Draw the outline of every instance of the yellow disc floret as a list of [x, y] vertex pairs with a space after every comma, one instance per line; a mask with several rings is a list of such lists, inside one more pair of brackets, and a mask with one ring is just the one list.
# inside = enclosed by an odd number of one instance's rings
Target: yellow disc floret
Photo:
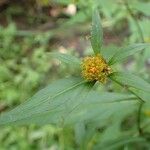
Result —
[[98, 81], [103, 83], [106, 82], [107, 78], [107, 77], [112, 71], [111, 69], [106, 62], [102, 56], [98, 55], [97, 56], [93, 56], [85, 57], [82, 62], [82, 74], [83, 78], [87, 80], [88, 81]]

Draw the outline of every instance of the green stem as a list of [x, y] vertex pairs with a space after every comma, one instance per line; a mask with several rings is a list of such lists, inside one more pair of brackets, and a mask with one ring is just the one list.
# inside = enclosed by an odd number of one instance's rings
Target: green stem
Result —
[[124, 0], [124, 4], [125, 4], [127, 10], [134, 21], [136, 26], [137, 26], [138, 32], [140, 36], [142, 42], [144, 43], [144, 36], [142, 30], [138, 21], [136, 18], [135, 14], [134, 14], [129, 6], [128, 2], [126, 1], [128, 0]]
[[143, 105], [145, 102], [143, 99], [136, 94], [130, 89], [126, 86], [117, 81], [113, 79], [110, 80], [112, 80], [119, 84], [120, 86], [125, 87], [126, 87], [127, 90], [131, 93], [137, 97], [140, 103], [139, 108], [138, 106], [137, 120], [137, 127], [139, 134], [139, 135], [143, 135], [143, 132], [141, 126], [141, 113]]
[[[130, 8], [128, 3], [127, 0], [124, 0], [124, 4], [125, 4], [127, 10], [134, 21], [136, 26], [137, 26], [137, 29], [141, 40], [144, 44], [144, 38], [142, 30], [138, 21], [136, 18], [135, 14], [134, 14]], [[134, 93], [133, 93], [131, 89], [130, 92], [134, 94], [136, 96], [140, 99], [140, 104], [138, 109], [137, 120], [137, 126], [139, 134], [140, 135], [144, 134], [143, 133], [141, 126], [141, 115], [142, 107], [144, 103], [144, 101], [138, 96]], [[143, 57], [144, 51], [141, 52], [141, 53]]]
[[142, 107], [144, 103], [144, 102], [141, 101], [138, 109], [137, 120], [137, 126], [139, 134], [139, 135], [143, 135], [143, 132], [141, 126], [141, 117]]

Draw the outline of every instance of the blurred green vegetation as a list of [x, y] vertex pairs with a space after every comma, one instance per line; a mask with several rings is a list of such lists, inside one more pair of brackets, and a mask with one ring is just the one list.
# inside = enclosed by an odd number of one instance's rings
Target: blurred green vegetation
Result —
[[[135, 0], [129, 1], [127, 6], [124, 0], [96, 0], [67, 0], [25, 0], [15, 1], [3, 0], [0, 4], [0, 112], [8, 110], [24, 101], [31, 96], [37, 91], [52, 81], [68, 75], [68, 72], [75, 73], [70, 67], [67, 73], [66, 68], [68, 69], [68, 66], [60, 64], [60, 62], [51, 59], [46, 52], [58, 51], [64, 53], [74, 54], [80, 57], [90, 53], [90, 45], [88, 41], [90, 28], [92, 9], [96, 6], [98, 7], [102, 18], [102, 23], [104, 30], [104, 38], [106, 45], [105, 49], [108, 49], [113, 52], [120, 45], [124, 45], [135, 42], [150, 42], [150, 19], [149, 21], [150, 13], [150, 2], [147, 0]], [[67, 127], [62, 129], [58, 126], [50, 125], [39, 127], [32, 125], [31, 126], [15, 127], [6, 127], [1, 129], [0, 140], [0, 150], [8, 150], [47, 149], [52, 150], [63, 149], [67, 150], [80, 149], [85, 149], [85, 147], [90, 150], [95, 138], [106, 137], [108, 138], [110, 130], [114, 130], [113, 136], [115, 136], [115, 130], [118, 126], [114, 124], [113, 129], [109, 129], [103, 134], [97, 128], [93, 135], [93, 131], [87, 133], [86, 138], [82, 137], [76, 128], [81, 128], [79, 131], [86, 132], [82, 125], [75, 127]], [[132, 61], [133, 58], [116, 67], [122, 70], [131, 70], [141, 75], [149, 81], [150, 81], [150, 50], [146, 49], [141, 60], [139, 55], [135, 55], [134, 58], [137, 61]], [[103, 87], [98, 87], [100, 90], [121, 91], [120, 86], [114, 84], [114, 85]], [[135, 123], [135, 116], [131, 116], [122, 122], [127, 124], [127, 128]], [[150, 113], [150, 104], [145, 107], [142, 114], [148, 119], [145, 121], [149, 121]], [[141, 143], [135, 148], [131, 146], [123, 149], [144, 149], [144, 145]]]

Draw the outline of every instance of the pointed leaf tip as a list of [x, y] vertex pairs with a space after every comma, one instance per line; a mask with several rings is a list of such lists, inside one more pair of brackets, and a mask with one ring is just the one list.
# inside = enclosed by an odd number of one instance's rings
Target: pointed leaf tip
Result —
[[91, 36], [91, 43], [93, 50], [95, 54], [99, 54], [101, 50], [103, 42], [103, 32], [102, 28], [101, 21], [98, 10], [96, 8], [93, 12], [92, 21]]
[[141, 51], [150, 46], [150, 44], [146, 43], [136, 43], [138, 44], [133, 44], [126, 47], [123, 47], [118, 50], [112, 57], [109, 62], [109, 65], [114, 65], [112, 64], [118, 63], [123, 61], [128, 57], [136, 53]]

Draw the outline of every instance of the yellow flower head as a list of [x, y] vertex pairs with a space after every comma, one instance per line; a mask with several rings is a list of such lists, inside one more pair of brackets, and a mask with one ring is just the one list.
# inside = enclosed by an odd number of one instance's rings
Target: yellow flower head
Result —
[[106, 82], [107, 78], [107, 77], [111, 72], [112, 74], [112, 70], [111, 69], [106, 62], [102, 56], [99, 55], [95, 56], [85, 57], [82, 62], [82, 74], [83, 78], [87, 80], [88, 81], [98, 81], [104, 83]]

